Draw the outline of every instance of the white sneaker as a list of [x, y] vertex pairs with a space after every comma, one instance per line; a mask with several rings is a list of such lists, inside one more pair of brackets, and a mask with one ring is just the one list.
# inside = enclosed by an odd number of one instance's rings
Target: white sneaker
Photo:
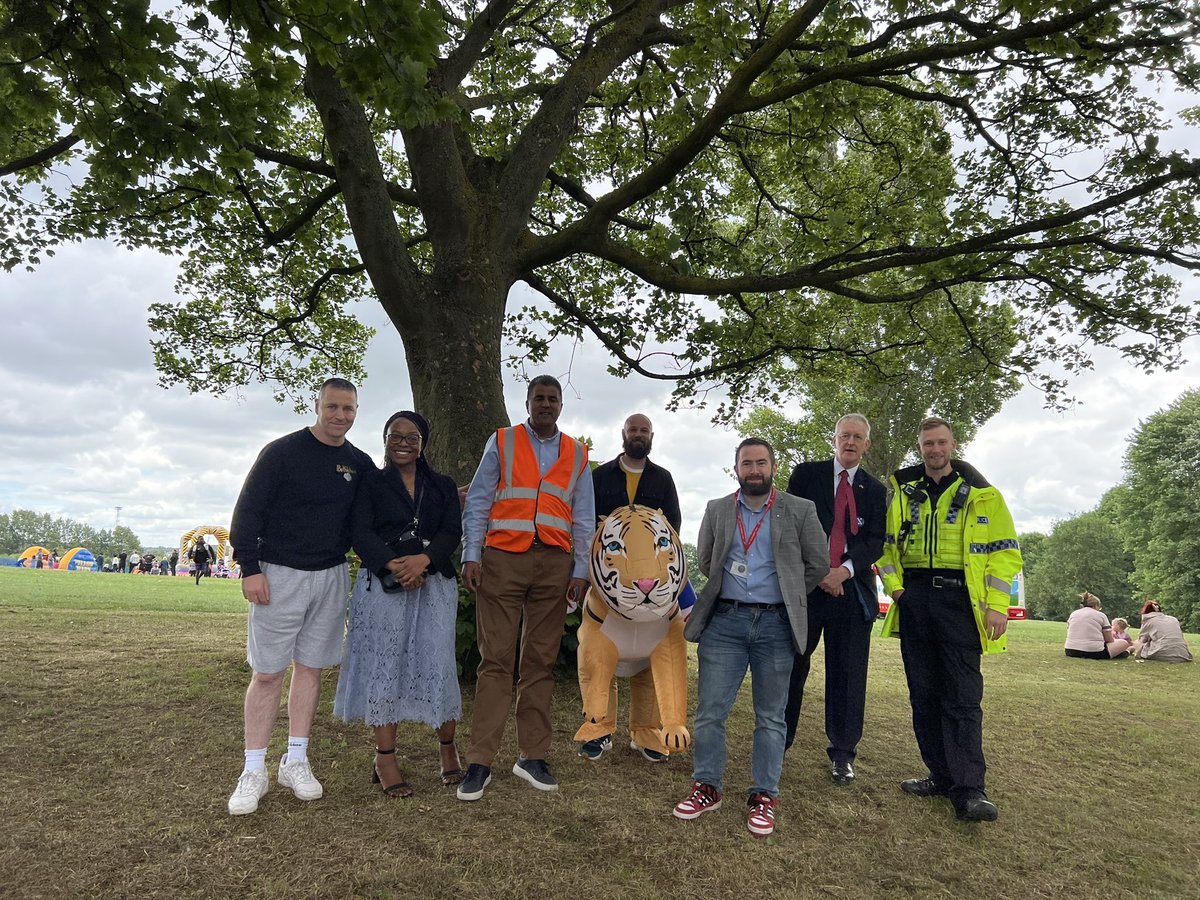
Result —
[[253, 813], [257, 810], [260, 799], [269, 791], [269, 778], [265, 770], [255, 771], [243, 771], [239, 779], [236, 787], [228, 802], [228, 810], [231, 815], [244, 815]]
[[307, 760], [285, 761], [279, 766], [278, 781], [280, 785], [291, 788], [294, 794], [298, 799], [308, 801], [319, 799], [323, 796], [323, 787], [313, 774]]

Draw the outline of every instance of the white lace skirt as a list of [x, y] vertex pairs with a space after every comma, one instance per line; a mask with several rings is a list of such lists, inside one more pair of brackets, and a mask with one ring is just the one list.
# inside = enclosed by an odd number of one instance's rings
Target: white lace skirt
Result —
[[461, 699], [455, 656], [455, 627], [458, 604], [457, 581], [438, 574], [430, 574], [421, 589], [390, 594], [383, 591], [377, 578], [361, 569], [351, 597], [348, 630], [334, 702], [334, 714], [346, 721], [362, 721], [372, 726], [409, 721], [421, 722], [433, 728], [461, 716]]

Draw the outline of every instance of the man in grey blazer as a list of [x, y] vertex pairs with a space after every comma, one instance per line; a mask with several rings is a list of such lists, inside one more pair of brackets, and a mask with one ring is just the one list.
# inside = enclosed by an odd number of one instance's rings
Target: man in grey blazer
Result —
[[748, 830], [763, 837], [774, 832], [786, 735], [785, 714], [794, 655], [807, 646], [806, 597], [829, 572], [829, 546], [813, 502], [774, 490], [776, 463], [770, 443], [750, 437], [738, 445], [734, 462], [740, 488], [734, 494], [709, 502], [701, 525], [698, 545], [700, 568], [709, 579], [696, 603], [684, 631], [687, 639], [698, 644], [699, 673], [693, 747], [694, 766], [692, 792], [674, 808], [674, 816], [690, 821], [721, 806], [726, 756], [726, 721], [746, 673], [751, 672], [755, 717]]

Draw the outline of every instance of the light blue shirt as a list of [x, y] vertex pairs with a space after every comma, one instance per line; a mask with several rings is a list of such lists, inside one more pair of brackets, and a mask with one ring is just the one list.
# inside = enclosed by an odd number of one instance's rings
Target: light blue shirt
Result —
[[[740, 531], [735, 524], [731, 547], [725, 562], [720, 594], [722, 598], [767, 605], [783, 604], [783, 597], [773, 556], [770, 515], [765, 502], [760, 509], [755, 510], [746, 505], [739, 490], [737, 502], [738, 511], [747, 539], [758, 524], [762, 523], [748, 553], [744, 548]], [[734, 569], [743, 565], [747, 568], [745, 576], [736, 574]]]
[[[495, 433], [489, 437], [477, 470], [473, 477], [465, 499], [463, 514], [464, 547], [462, 562], [480, 562], [496, 488], [500, 479], [500, 463]], [[577, 480], [571, 497], [574, 562], [572, 577], [587, 578], [588, 558], [596, 520], [593, 482], [589, 472], [585, 471]], [[557, 429], [552, 436], [544, 439], [540, 438], [526, 420], [523, 424], [529, 435], [543, 478], [559, 457], [560, 433]]]

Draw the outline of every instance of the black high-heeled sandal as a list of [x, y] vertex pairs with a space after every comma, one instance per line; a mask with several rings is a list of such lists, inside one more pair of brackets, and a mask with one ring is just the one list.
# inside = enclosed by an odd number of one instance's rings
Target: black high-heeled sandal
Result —
[[[401, 775], [401, 781], [390, 785], [383, 785], [377, 767], [377, 760], [372, 760], [372, 784], [381, 784], [381, 790], [384, 795], [393, 798], [400, 798], [411, 797], [414, 792], [412, 787]], [[387, 750], [376, 748], [376, 756], [395, 755], [395, 747]]]
[[[461, 767], [461, 760], [458, 755], [457, 748], [455, 748], [455, 755], [458, 762], [458, 767], [450, 770], [442, 769], [440, 773], [443, 786], [453, 786], [459, 784], [465, 776], [465, 772]], [[456, 744], [453, 738], [447, 741], [438, 740], [442, 746], [452, 745]]]

